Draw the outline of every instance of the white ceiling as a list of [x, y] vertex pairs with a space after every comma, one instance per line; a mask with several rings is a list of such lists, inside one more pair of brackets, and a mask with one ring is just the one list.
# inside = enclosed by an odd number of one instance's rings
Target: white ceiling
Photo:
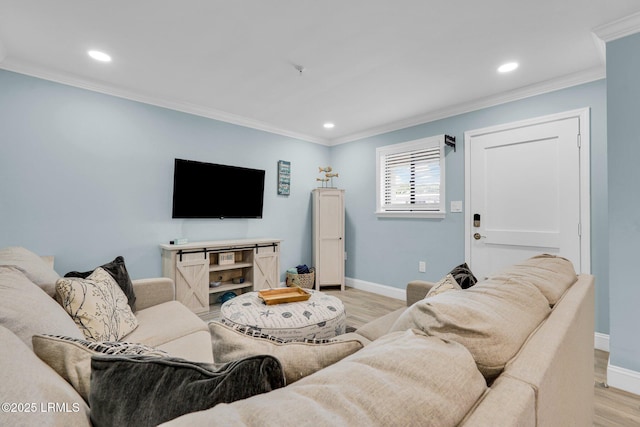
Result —
[[[126, 0], [0, 0], [0, 68], [14, 71], [315, 142], [332, 145], [533, 94], [605, 77], [603, 47], [592, 30], [640, 11], [639, 0], [466, 0]], [[103, 50], [113, 57], [111, 64], [97, 63], [85, 54], [89, 49]], [[495, 71], [505, 61], [518, 61], [521, 67], [506, 76]], [[325, 121], [335, 122], [335, 129], [323, 129]]]

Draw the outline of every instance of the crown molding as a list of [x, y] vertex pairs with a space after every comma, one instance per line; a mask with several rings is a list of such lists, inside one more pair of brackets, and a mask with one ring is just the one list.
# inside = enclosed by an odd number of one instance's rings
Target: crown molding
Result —
[[640, 12], [619, 19], [610, 23], [599, 26], [593, 29], [593, 33], [599, 38], [605, 42], [609, 42], [640, 32]]
[[526, 98], [602, 79], [606, 77], [605, 66], [599, 66], [594, 68], [552, 79], [476, 100], [459, 104], [446, 108], [374, 128], [342, 138], [338, 138], [330, 141], [330, 146], [338, 145], [410, 127], [427, 123], [486, 108], [491, 107]]
[[[11, 58], [0, 60], [0, 69], [11, 71], [91, 91], [199, 116], [317, 144], [328, 146], [338, 145], [450, 117], [565, 88], [605, 78], [604, 66], [523, 87], [510, 91], [405, 119], [369, 129], [343, 137], [330, 140], [299, 133], [276, 127], [269, 124], [222, 111], [174, 100], [167, 100], [120, 88], [109, 85], [96, 83], [70, 74], [52, 71], [26, 64]], [[4, 53], [3, 47], [0, 42], [0, 59]]]
[[87, 90], [147, 104], [178, 111], [245, 127], [322, 145], [330, 145], [328, 140], [290, 131], [259, 121], [250, 119], [230, 113], [179, 101], [162, 99], [137, 92], [105, 84], [101, 84], [66, 73], [52, 71], [26, 64], [11, 58], [2, 59], [2, 45], [0, 42], [0, 69], [27, 75]]

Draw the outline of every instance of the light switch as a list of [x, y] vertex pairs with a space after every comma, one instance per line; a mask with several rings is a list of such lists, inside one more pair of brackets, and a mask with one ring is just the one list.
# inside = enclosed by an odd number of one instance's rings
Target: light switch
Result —
[[451, 201], [450, 211], [453, 213], [458, 213], [462, 212], [462, 201]]

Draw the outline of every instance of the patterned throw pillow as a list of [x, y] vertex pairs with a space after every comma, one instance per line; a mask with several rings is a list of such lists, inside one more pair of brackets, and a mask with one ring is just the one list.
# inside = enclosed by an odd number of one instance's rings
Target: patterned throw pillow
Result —
[[[136, 298], [131, 280], [126, 268], [124, 259], [122, 256], [118, 256], [112, 261], [101, 266], [99, 266], [110, 274], [118, 284], [127, 297], [129, 305], [134, 313], [136, 310], [135, 304]], [[91, 275], [94, 271], [81, 272], [73, 271], [65, 274], [65, 277], [77, 277], [85, 279]]]
[[87, 279], [75, 278], [61, 278], [56, 283], [56, 298], [65, 310], [72, 318], [83, 333], [86, 339], [93, 341], [118, 341], [137, 327], [138, 322], [127, 302], [127, 297], [109, 273], [99, 267]]
[[456, 282], [460, 285], [462, 289], [467, 289], [476, 284], [477, 280], [471, 271], [466, 263], [464, 263], [459, 265], [452, 269], [450, 273], [454, 278]]
[[454, 277], [450, 274], [448, 274], [435, 284], [429, 291], [425, 297], [432, 297], [434, 296], [450, 290], [454, 290], [454, 289], [458, 290], [462, 289], [460, 285], [456, 282]]
[[79, 394], [88, 402], [90, 388], [91, 356], [97, 354], [126, 355], [144, 355], [162, 357], [169, 357], [166, 352], [142, 344], [121, 342], [93, 342], [70, 337], [49, 335], [34, 335], [32, 339], [34, 353], [74, 387]]
[[225, 363], [255, 355], [268, 354], [277, 358], [282, 364], [287, 384], [290, 384], [323, 368], [330, 365], [363, 348], [362, 344], [356, 340], [341, 341], [329, 340], [317, 340], [287, 341], [277, 337], [263, 334], [258, 330], [237, 325], [230, 325], [213, 321], [208, 324], [213, 343], [213, 355], [216, 362]]

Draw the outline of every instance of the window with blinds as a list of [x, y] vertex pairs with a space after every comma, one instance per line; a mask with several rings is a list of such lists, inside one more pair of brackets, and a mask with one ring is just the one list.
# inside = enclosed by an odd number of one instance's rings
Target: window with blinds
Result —
[[382, 216], [404, 216], [443, 217], [445, 212], [444, 153], [444, 135], [432, 137], [378, 148], [376, 152], [377, 156], [377, 215]]

